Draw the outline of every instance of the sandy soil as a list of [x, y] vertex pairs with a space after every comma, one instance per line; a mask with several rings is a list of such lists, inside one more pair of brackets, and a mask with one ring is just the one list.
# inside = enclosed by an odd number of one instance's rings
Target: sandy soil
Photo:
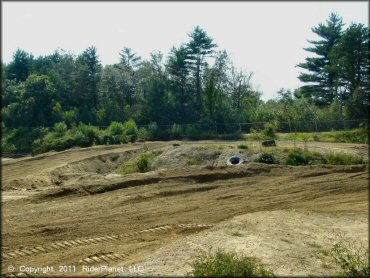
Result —
[[[143, 151], [166, 146], [172, 147], [173, 142], [150, 142], [152, 143], [95, 147], [48, 154], [32, 158], [13, 159], [3, 162], [2, 214], [3, 218], [2, 235], [3, 244], [2, 257], [3, 274], [9, 275], [22, 272], [28, 275], [20, 266], [53, 266], [55, 271], [42, 274], [53, 276], [99, 276], [123, 274], [131, 276], [135, 274], [154, 275], [185, 275], [191, 269], [189, 265], [199, 251], [219, 248], [257, 257], [278, 275], [335, 275], [338, 270], [325, 251], [337, 240], [336, 235], [340, 234], [361, 244], [368, 244], [367, 222], [368, 216], [368, 167], [364, 165], [342, 166], [316, 166], [294, 167], [253, 163], [230, 167], [213, 165], [183, 165], [179, 168], [165, 169], [158, 167], [156, 171], [119, 176], [114, 172], [123, 161]], [[342, 151], [366, 156], [365, 145], [321, 143], [314, 142], [308, 147], [329, 151]], [[105, 271], [93, 271], [93, 266], [97, 267], [102, 265], [118, 268]], [[206, 145], [220, 143], [208, 141], [196, 144]], [[241, 142], [223, 142], [224, 145], [236, 145]], [[59, 266], [67, 266], [67, 272], [60, 272]], [[282, 142], [279, 146], [287, 146], [292, 143]], [[15, 269], [11, 272], [7, 269], [10, 265]], [[121, 267], [122, 272], [114, 272]]]

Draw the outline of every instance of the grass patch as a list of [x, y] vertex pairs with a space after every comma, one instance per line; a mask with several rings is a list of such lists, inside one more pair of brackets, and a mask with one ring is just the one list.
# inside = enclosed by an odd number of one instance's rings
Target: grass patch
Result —
[[370, 277], [369, 254], [368, 250], [363, 249], [359, 249], [349, 248], [341, 243], [336, 243], [331, 250], [331, 254], [337, 264], [341, 267], [342, 271], [345, 276], [354, 277]]
[[248, 146], [245, 144], [241, 144], [237, 146], [239, 150], [240, 149], [248, 149]]
[[243, 236], [242, 233], [239, 232], [239, 231], [235, 231], [230, 235], [239, 237]]
[[147, 172], [151, 170], [151, 165], [154, 159], [158, 156], [164, 151], [162, 150], [154, 150], [152, 151], [140, 154], [139, 156], [126, 161], [121, 166], [118, 172], [120, 174], [124, 175], [128, 174], [141, 172], [142, 173]]
[[360, 157], [348, 154], [342, 153], [321, 153], [298, 149], [293, 149], [295, 150], [290, 151], [286, 160], [286, 164], [294, 166], [305, 165], [330, 164], [328, 165], [351, 165], [362, 164], [366, 163], [365, 160]]
[[312, 152], [304, 150], [304, 151], [300, 149], [294, 149], [294, 150], [290, 152], [287, 158], [286, 163], [288, 165], [298, 166], [301, 165], [308, 165], [323, 164], [327, 164], [327, 160], [324, 156], [323, 154], [316, 152]]
[[224, 252], [220, 250], [213, 254], [209, 253], [201, 253], [197, 258], [191, 265], [193, 269], [189, 274], [189, 275], [197, 277], [273, 277], [273, 272], [265, 268], [263, 265], [259, 264], [256, 258], [250, 257], [238, 256], [234, 253], [230, 253]]
[[279, 134], [280, 140], [297, 141], [313, 141], [328, 142], [351, 143], [368, 143], [368, 127], [361, 127], [363, 128], [358, 128], [350, 130], [338, 131], [334, 131], [314, 133], [297, 133]]
[[328, 164], [335, 165], [349, 165], [364, 164], [365, 162], [363, 158], [355, 156], [349, 154], [341, 153], [327, 153], [326, 156], [328, 163]]

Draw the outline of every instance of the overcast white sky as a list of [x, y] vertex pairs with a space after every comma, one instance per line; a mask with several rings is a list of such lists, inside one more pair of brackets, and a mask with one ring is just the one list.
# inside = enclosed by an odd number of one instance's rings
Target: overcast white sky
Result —
[[308, 46], [307, 39], [316, 39], [310, 28], [326, 20], [331, 12], [337, 12], [348, 26], [351, 21], [368, 25], [368, 2], [268, 2], [228, 2], [66, 2], [3, 2], [2, 19], [2, 59], [7, 64], [18, 47], [30, 52], [35, 56], [50, 54], [60, 47], [77, 55], [91, 45], [96, 46], [101, 60], [104, 65], [118, 62], [120, 50], [125, 46], [132, 48], [135, 52], [144, 58], [148, 58], [151, 51], [160, 50], [166, 56], [172, 47], [188, 41], [188, 33], [192, 31], [195, 25], [199, 25], [211, 36], [221, 49], [226, 49], [230, 54], [235, 65], [248, 71], [254, 72], [253, 84], [262, 91], [264, 100], [273, 97], [280, 88], [296, 88], [301, 85], [297, 77], [300, 70], [294, 66], [303, 61], [308, 54], [302, 49]]

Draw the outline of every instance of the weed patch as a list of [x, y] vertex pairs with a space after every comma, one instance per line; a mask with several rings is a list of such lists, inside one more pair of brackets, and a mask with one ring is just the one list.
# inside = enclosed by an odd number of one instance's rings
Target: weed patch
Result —
[[242, 149], [248, 149], [248, 146], [244, 144], [241, 144], [237, 146], [239, 147], [237, 148]]
[[369, 254], [368, 250], [364, 250], [352, 248], [349, 248], [342, 243], [336, 243], [331, 250], [331, 254], [335, 261], [342, 269], [344, 275], [351, 277], [370, 277]]
[[149, 152], [141, 154], [137, 157], [128, 160], [122, 164], [118, 172], [120, 174], [124, 175], [132, 173], [136, 173], [140, 172], [142, 173], [146, 172], [151, 171], [152, 167], [151, 168], [152, 162], [153, 160], [163, 152], [163, 150], [154, 150]]
[[279, 161], [278, 160], [273, 154], [269, 153], [262, 153], [258, 159], [256, 161], [261, 163], [270, 164], [279, 164]]
[[217, 251], [215, 254], [205, 253], [200, 254], [195, 261], [191, 265], [193, 269], [190, 275], [196, 277], [273, 277], [273, 272], [265, 268], [263, 265], [259, 264], [256, 258], [239, 256], [233, 253], [229, 253], [221, 251]]

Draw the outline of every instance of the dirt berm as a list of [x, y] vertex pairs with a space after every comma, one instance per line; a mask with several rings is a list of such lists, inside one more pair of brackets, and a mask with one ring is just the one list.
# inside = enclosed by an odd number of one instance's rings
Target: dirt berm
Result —
[[[171, 146], [173, 142], [164, 143], [156, 142], [144, 149], [142, 145], [130, 145], [107, 149], [101, 148], [82, 151], [72, 151], [46, 156], [42, 159], [15, 160], [3, 165], [3, 174], [7, 184], [16, 179], [20, 182], [13, 190], [9, 185], [2, 190], [2, 263], [3, 275], [19, 274], [19, 266], [46, 266], [74, 265], [77, 272], [51, 273], [56, 276], [95, 276], [118, 275], [113, 272], [85, 272], [82, 267], [103, 265], [128, 267], [135, 265], [144, 266], [144, 275], [185, 275], [190, 270], [189, 265], [199, 250], [220, 249], [257, 257], [278, 275], [336, 275], [338, 268], [331, 259], [328, 251], [336, 241], [337, 234], [367, 246], [368, 242], [368, 165], [337, 166], [319, 165], [298, 167], [252, 163], [237, 166], [185, 165], [175, 169], [159, 169], [146, 173], [134, 173], [122, 176], [113, 173], [120, 162], [148, 149]], [[34, 188], [21, 182], [31, 176], [39, 176], [46, 172], [50, 175], [51, 171], [57, 171], [61, 182], [42, 184], [34, 181]], [[10, 264], [16, 270], [10, 274], [7, 270]], [[92, 165], [85, 165], [86, 159], [94, 161]], [[134, 273], [124, 272], [127, 277]]]

